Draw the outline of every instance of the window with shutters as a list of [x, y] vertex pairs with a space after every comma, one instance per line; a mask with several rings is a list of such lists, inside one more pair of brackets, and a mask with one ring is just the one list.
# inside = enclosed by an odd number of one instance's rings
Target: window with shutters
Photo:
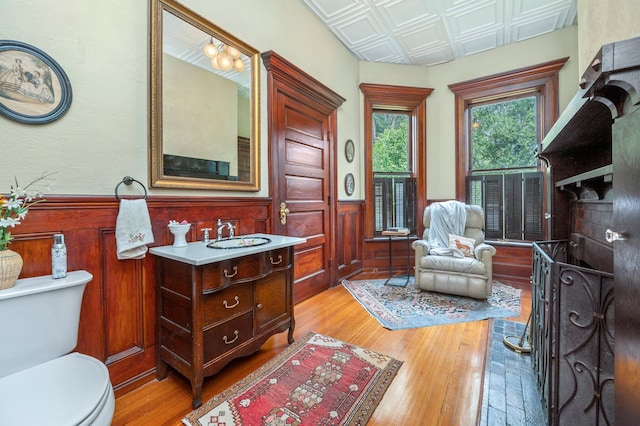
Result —
[[416, 220], [417, 212], [422, 212], [426, 203], [426, 100], [433, 89], [412, 87], [371, 84], [361, 83], [360, 88], [364, 96], [365, 172], [365, 238], [373, 238], [381, 235], [383, 230], [393, 227], [405, 227], [410, 229], [413, 234], [418, 232]]
[[545, 209], [545, 164], [537, 159], [542, 139], [558, 117], [558, 72], [568, 58], [564, 59], [448, 86], [456, 95], [457, 158], [456, 163], [456, 197], [469, 203], [481, 206], [485, 213], [485, 234], [488, 239], [501, 240], [531, 241], [544, 239], [546, 234]]
[[471, 140], [470, 153], [470, 169], [467, 175], [467, 202], [482, 206], [485, 212], [485, 233], [487, 238], [509, 240], [533, 240], [542, 239], [542, 188], [543, 174], [537, 170], [536, 155], [539, 149], [539, 141], [537, 135], [537, 95], [536, 96], [510, 97], [504, 100], [482, 103], [469, 107]]
[[392, 227], [407, 227], [415, 234], [415, 181], [412, 168], [412, 154], [413, 150], [410, 135], [408, 131], [411, 117], [408, 113], [391, 111], [374, 111], [372, 118], [372, 156], [375, 234], [380, 234], [385, 230]]

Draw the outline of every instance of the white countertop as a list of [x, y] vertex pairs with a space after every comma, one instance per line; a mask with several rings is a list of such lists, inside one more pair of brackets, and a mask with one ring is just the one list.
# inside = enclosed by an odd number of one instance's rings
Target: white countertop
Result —
[[210, 248], [204, 243], [200, 241], [190, 243], [185, 247], [181, 247], [177, 248], [170, 245], [149, 248], [149, 252], [157, 256], [163, 257], [197, 266], [231, 259], [271, 250], [290, 246], [306, 242], [306, 238], [293, 237], [268, 234], [251, 234], [236, 236], [245, 238], [258, 237], [268, 238], [272, 241], [266, 244], [250, 247], [223, 249]]

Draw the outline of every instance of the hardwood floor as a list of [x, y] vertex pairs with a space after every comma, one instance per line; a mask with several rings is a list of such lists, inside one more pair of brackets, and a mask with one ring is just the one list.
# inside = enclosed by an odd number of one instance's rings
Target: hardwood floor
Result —
[[[405, 362], [371, 418], [369, 425], [474, 425], [478, 422], [481, 407], [485, 357], [491, 321], [482, 321], [395, 331], [385, 329], [341, 286], [336, 286], [295, 306], [296, 327], [294, 337], [298, 338], [310, 331], [317, 332], [389, 355]], [[189, 382], [175, 371], [171, 371], [167, 379], [150, 383], [117, 398], [113, 425], [181, 425], [181, 419], [191, 411], [191, 394]], [[232, 362], [218, 374], [205, 379], [203, 390], [204, 402], [253, 371], [287, 347], [287, 332], [270, 338], [256, 354]], [[509, 319], [525, 323], [528, 317], [531, 304], [530, 284], [507, 283], [523, 290], [520, 315]]]

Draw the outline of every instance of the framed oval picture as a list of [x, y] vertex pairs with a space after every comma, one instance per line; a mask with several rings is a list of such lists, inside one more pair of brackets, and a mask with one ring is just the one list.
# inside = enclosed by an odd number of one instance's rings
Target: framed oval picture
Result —
[[61, 117], [70, 107], [72, 96], [71, 86], [68, 77], [58, 63], [40, 49], [25, 43], [9, 40], [0, 40], [0, 114], [18, 122], [30, 124], [37, 124], [48, 123]]
[[348, 162], [350, 163], [353, 161], [355, 153], [355, 149], [353, 141], [350, 139], [346, 141], [345, 150], [345, 156]]
[[355, 187], [355, 183], [354, 176], [352, 173], [348, 173], [345, 177], [345, 190], [347, 195], [350, 196], [354, 193]]

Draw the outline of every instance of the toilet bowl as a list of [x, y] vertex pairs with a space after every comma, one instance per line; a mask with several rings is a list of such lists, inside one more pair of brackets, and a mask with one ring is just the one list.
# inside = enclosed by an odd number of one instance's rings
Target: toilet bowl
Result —
[[114, 413], [115, 399], [107, 368], [101, 361], [90, 356], [76, 352], [68, 353], [76, 346], [81, 302], [85, 286], [92, 279], [92, 275], [85, 271], [69, 272], [66, 278], [53, 280], [51, 276], [39, 277], [19, 280], [13, 288], [0, 291], [0, 379], [0, 425], [44, 425], [51, 426], [110, 425]]

